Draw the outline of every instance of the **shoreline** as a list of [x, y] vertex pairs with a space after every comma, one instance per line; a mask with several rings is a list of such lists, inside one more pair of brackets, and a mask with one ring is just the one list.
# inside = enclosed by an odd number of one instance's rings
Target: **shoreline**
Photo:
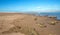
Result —
[[60, 21], [60, 19], [57, 18], [57, 16], [53, 16], [45, 15], [36, 14], [32, 13], [34, 14], [24, 13], [0, 13], [0, 17], [2, 15], [7, 15], [11, 14], [9, 15], [20, 14], [30, 15], [37, 16], [44, 16], [49, 18], [52, 17], [59, 21]]

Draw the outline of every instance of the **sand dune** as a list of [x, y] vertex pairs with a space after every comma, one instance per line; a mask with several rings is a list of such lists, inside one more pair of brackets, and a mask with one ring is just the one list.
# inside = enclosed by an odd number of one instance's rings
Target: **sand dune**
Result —
[[54, 18], [50, 18], [47, 16], [38, 16], [26, 14], [12, 13], [1, 13], [0, 16], [0, 35], [60, 35], [60, 21], [58, 21]]

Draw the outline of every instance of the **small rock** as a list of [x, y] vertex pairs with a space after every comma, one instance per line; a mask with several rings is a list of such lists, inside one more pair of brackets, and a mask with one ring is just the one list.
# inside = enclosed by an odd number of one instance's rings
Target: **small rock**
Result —
[[56, 25], [56, 22], [50, 22], [52, 23], [48, 23], [51, 25]]
[[38, 24], [41, 28], [48, 27], [46, 25], [42, 24]]

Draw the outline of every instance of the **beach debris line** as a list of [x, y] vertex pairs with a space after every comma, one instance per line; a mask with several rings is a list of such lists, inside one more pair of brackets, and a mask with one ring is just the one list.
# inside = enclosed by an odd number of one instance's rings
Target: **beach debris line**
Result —
[[53, 19], [57, 19], [57, 16], [48, 16], [48, 17]]

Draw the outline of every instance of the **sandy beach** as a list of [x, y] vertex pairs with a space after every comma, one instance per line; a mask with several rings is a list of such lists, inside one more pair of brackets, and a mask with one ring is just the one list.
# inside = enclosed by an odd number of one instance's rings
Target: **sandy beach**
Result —
[[0, 13], [0, 35], [60, 35], [60, 21], [59, 21], [55, 18], [54, 17], [42, 16], [37, 16], [28, 14], [14, 13]]

